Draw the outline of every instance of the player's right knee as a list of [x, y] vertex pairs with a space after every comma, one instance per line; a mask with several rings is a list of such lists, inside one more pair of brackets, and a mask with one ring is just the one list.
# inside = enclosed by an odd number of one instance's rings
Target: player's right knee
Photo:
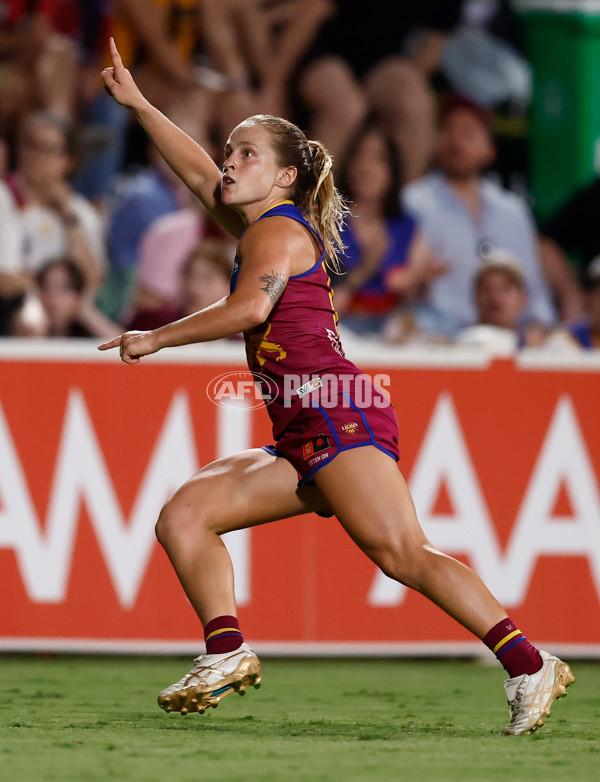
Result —
[[192, 530], [193, 527], [198, 528], [202, 521], [202, 514], [198, 509], [175, 500], [169, 500], [162, 508], [155, 526], [155, 533], [159, 543], [166, 549], [171, 541], [185, 535]]
[[167, 503], [161, 510], [157, 521], [155, 525], [155, 534], [160, 544], [165, 547], [172, 526], [170, 514], [167, 509]]

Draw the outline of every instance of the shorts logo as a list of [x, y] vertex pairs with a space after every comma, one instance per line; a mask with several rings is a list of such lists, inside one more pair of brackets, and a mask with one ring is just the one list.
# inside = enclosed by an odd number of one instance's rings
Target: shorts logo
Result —
[[348, 434], [355, 434], [358, 432], [359, 424], [356, 422], [349, 422], [341, 427], [342, 431], [343, 431]]
[[320, 377], [316, 377], [308, 381], [301, 386], [297, 390], [296, 388], [296, 393], [299, 398], [303, 398], [307, 394], [324, 386]]
[[308, 460], [308, 465], [312, 468], [316, 464], [321, 461], [328, 459], [330, 455], [329, 451], [325, 451], [321, 453], [314, 456]]
[[330, 444], [327, 436], [322, 435], [313, 438], [305, 443], [302, 448], [303, 457], [306, 461], [315, 454], [328, 448]]

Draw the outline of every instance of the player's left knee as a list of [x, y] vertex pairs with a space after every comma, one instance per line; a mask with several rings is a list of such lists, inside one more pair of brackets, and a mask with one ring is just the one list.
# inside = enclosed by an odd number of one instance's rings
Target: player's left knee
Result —
[[386, 546], [373, 557], [384, 574], [410, 588], [420, 590], [427, 564], [427, 542], [405, 540], [395, 544]]

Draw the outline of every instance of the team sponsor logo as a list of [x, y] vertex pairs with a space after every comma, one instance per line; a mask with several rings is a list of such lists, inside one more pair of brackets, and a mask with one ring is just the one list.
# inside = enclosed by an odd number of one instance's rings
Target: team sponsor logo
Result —
[[299, 398], [303, 398], [307, 394], [313, 391], [323, 387], [323, 383], [320, 377], [317, 377], [310, 380], [302, 385], [296, 389], [296, 393]]
[[330, 455], [330, 451], [326, 451], [322, 453], [315, 456], [308, 460], [309, 467], [312, 467], [321, 461], [326, 460]]
[[316, 454], [329, 448], [330, 447], [329, 438], [324, 435], [320, 435], [307, 441], [302, 447], [303, 457], [306, 461]]

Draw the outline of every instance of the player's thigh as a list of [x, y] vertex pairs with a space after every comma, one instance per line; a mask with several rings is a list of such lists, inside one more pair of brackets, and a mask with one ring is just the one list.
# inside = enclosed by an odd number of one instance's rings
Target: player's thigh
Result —
[[381, 566], [385, 565], [384, 559], [408, 557], [429, 543], [419, 523], [408, 487], [395, 461], [375, 446], [366, 446], [342, 452], [317, 474], [315, 480], [331, 509], [347, 532], [362, 550]]
[[297, 487], [298, 477], [296, 471], [286, 459], [275, 456], [261, 449], [250, 449], [229, 457], [222, 458], [205, 466], [178, 489], [162, 510], [159, 526], [180, 529], [201, 526], [219, 534], [309, 512], [327, 510], [327, 503], [317, 486]]

